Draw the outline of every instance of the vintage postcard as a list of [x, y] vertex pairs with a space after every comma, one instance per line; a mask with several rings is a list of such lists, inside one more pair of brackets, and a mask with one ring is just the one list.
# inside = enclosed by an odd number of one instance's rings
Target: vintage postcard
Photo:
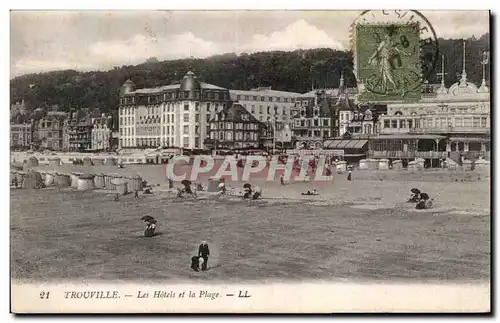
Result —
[[10, 264], [12, 313], [407, 313], [428, 312], [487, 313], [491, 311], [491, 213], [490, 12], [445, 10], [201, 11], [10, 11]]

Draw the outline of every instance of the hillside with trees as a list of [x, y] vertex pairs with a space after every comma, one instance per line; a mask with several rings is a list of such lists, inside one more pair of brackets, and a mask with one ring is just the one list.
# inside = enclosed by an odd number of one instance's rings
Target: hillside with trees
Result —
[[[122, 66], [106, 71], [79, 72], [74, 70], [69, 70], [23, 75], [10, 80], [10, 94], [11, 102], [17, 102], [24, 98], [29, 112], [40, 106], [58, 104], [61, 110], [88, 108], [97, 108], [104, 112], [111, 112], [117, 109], [119, 87], [129, 78], [135, 82], [138, 88], [159, 86], [179, 81], [190, 67], [195, 72], [200, 80], [230, 89], [249, 89], [261, 86], [271, 86], [273, 89], [303, 93], [311, 90], [312, 84], [316, 87], [338, 87], [340, 75], [344, 69], [347, 85], [353, 87], [357, 85], [353, 73], [352, 52], [337, 51], [332, 49], [311, 49], [307, 50], [262, 52], [238, 55], [230, 53], [211, 57], [206, 59], [188, 59], [161, 61], [154, 57], [139, 65], [133, 66]], [[462, 70], [463, 40], [439, 39], [439, 52], [445, 56], [446, 72], [445, 80], [447, 87], [457, 81]], [[469, 80], [479, 85], [482, 78], [481, 58], [483, 51], [489, 50], [489, 33], [478, 39], [472, 38], [466, 40], [466, 66]], [[440, 78], [434, 73], [428, 81], [432, 83], [440, 83]], [[440, 72], [441, 63], [439, 59], [436, 72]]]

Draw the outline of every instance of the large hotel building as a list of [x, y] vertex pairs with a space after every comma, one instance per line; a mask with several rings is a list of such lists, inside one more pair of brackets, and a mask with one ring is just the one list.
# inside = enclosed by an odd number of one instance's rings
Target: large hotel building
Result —
[[120, 89], [119, 120], [120, 141], [119, 148], [136, 147], [147, 147], [156, 148], [160, 146], [173, 147], [180, 147], [192, 149], [204, 149], [204, 139], [208, 137], [210, 132], [209, 123], [216, 113], [229, 106], [231, 102], [230, 95], [228, 90], [217, 86], [199, 81], [193, 72], [189, 70], [180, 83], [153, 88], [137, 89], [131, 80], [127, 80]]

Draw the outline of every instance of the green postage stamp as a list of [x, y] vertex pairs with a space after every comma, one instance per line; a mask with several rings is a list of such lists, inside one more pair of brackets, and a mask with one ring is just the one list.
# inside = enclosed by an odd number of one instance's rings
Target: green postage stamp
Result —
[[422, 79], [421, 72], [420, 45], [420, 31], [418, 22], [410, 24], [357, 24], [356, 29], [356, 37], [355, 42], [357, 73], [358, 80], [363, 84], [364, 90], [360, 95], [360, 101], [383, 101], [416, 100], [420, 99]]

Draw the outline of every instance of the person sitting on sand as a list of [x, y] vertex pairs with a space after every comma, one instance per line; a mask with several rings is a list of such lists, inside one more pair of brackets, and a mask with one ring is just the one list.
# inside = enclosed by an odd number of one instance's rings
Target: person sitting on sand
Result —
[[244, 188], [244, 192], [243, 199], [249, 199], [252, 195], [252, 191], [251, 187], [248, 187], [248, 186]]
[[149, 194], [149, 195], [153, 194], [152, 189], [152, 187], [147, 187], [144, 192], [143, 194]]
[[420, 200], [416, 205], [416, 207], [414, 208], [419, 209], [426, 209], [426, 204], [425, 200]]
[[221, 195], [225, 195], [226, 191], [227, 193], [227, 187], [226, 189], [225, 183], [223, 180], [220, 184], [219, 182], [218, 189], [219, 187], [219, 192], [217, 192]]
[[301, 195], [319, 195], [319, 194], [316, 189], [314, 189], [311, 191], [309, 190], [306, 192], [301, 193]]
[[256, 200], [260, 198], [262, 194], [261, 191], [262, 190], [258, 187], [255, 187], [254, 193], [252, 197], [252, 200]]
[[202, 185], [203, 184], [197, 183], [196, 188], [197, 191], [204, 191], [204, 189]]
[[433, 208], [434, 204], [434, 200], [433, 198], [429, 200], [426, 204], [426, 208], [428, 209]]
[[148, 222], [147, 221], [146, 226], [144, 233], [144, 236], [147, 237], [153, 237], [155, 234], [156, 224], [153, 222]]
[[419, 202], [420, 200], [419, 194], [417, 194], [413, 193], [408, 200], [408, 202]]

